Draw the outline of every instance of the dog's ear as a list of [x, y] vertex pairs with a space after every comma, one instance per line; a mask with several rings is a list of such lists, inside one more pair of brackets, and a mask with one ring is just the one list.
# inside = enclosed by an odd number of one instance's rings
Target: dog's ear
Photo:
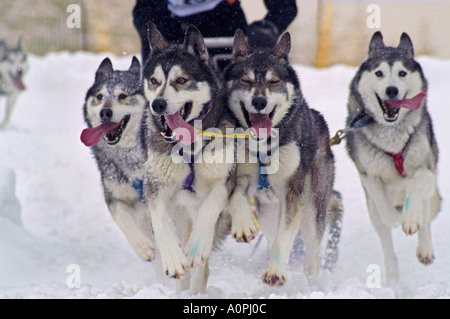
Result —
[[141, 66], [139, 60], [135, 57], [137, 56], [133, 56], [131, 65], [128, 71], [135, 73], [136, 73], [140, 74], [141, 70]]
[[192, 24], [188, 26], [185, 37], [183, 45], [184, 49], [190, 54], [194, 56], [198, 57], [206, 62], [210, 61], [209, 60], [209, 55], [202, 35], [198, 29]]
[[165, 50], [169, 45], [157, 28], [155, 24], [150, 20], [147, 25], [147, 35], [150, 47], [150, 50], [152, 54]]
[[410, 38], [407, 33], [403, 32], [401, 36], [400, 41], [398, 48], [404, 50], [406, 53], [407, 58], [414, 58], [414, 51], [413, 44]]
[[369, 46], [369, 53], [368, 51], [369, 58], [375, 55], [377, 51], [378, 51], [384, 48], [385, 46], [383, 41], [383, 37], [380, 31], [378, 31], [374, 33], [371, 39]]
[[95, 77], [96, 81], [108, 75], [109, 74], [114, 72], [111, 60], [109, 58], [105, 58], [100, 65], [97, 71], [96, 72]]
[[290, 52], [291, 48], [291, 40], [289, 32], [285, 32], [279, 40], [272, 52], [273, 52], [273, 56], [274, 55], [280, 59], [285, 59], [286, 61], [288, 60], [288, 56]]
[[252, 52], [251, 48], [247, 42], [244, 32], [240, 29], [237, 29], [234, 36], [234, 43], [233, 54], [235, 58], [242, 57], [244, 57], [248, 55]]

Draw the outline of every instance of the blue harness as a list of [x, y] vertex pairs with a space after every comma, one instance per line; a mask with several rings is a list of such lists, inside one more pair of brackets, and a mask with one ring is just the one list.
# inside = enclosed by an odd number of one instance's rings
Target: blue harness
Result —
[[266, 165], [266, 164], [261, 161], [258, 156], [259, 172], [259, 178], [258, 182], [259, 186], [258, 186], [257, 190], [261, 190], [272, 189], [272, 188], [268, 180], [268, 178], [267, 174], [263, 173], [262, 172]]
[[143, 189], [143, 181], [140, 179], [134, 179], [132, 183], [133, 188], [138, 192], [139, 200], [139, 201], [144, 202]]

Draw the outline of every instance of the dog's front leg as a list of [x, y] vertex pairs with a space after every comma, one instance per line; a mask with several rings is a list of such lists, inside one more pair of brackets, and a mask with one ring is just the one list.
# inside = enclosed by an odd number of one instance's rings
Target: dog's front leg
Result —
[[435, 258], [431, 240], [431, 233], [430, 224], [431, 222], [430, 201], [436, 190], [436, 180], [435, 175], [429, 170], [424, 168], [418, 170], [411, 178], [407, 186], [405, 203], [403, 207], [402, 222], [402, 229], [407, 235], [411, 235], [418, 231], [419, 239], [419, 243], [417, 249], [417, 256], [420, 262], [426, 265], [431, 264]]
[[393, 244], [391, 227], [392, 228], [399, 226], [400, 214], [387, 206], [388, 202], [384, 192], [381, 180], [376, 177], [361, 174], [360, 176], [365, 193], [366, 196], [367, 206], [372, 225], [377, 233], [382, 247], [388, 282], [398, 281], [399, 275], [398, 260], [395, 253]]
[[192, 267], [203, 265], [209, 258], [213, 243], [216, 223], [221, 212], [225, 207], [227, 199], [227, 190], [225, 185], [222, 180], [221, 180], [214, 183], [211, 191], [199, 208], [198, 214], [188, 241], [186, 252], [189, 264]]
[[132, 207], [119, 200], [117, 200], [110, 203], [108, 207], [113, 218], [128, 240], [128, 241], [140, 258], [145, 261], [151, 261], [154, 259], [156, 252], [156, 248], [151, 233], [151, 226], [146, 218], [148, 214], [147, 208], [143, 204], [137, 203]]
[[430, 214], [429, 209], [429, 202], [435, 191], [435, 185], [436, 183], [434, 174], [429, 169], [424, 168], [416, 171], [416, 173], [412, 176], [408, 182], [408, 185], [406, 189], [406, 194], [407, 194], [403, 208], [402, 221], [402, 229], [407, 235], [411, 235], [418, 231], [421, 227], [424, 219], [423, 214]]
[[250, 205], [247, 190], [249, 188], [250, 180], [250, 176], [238, 176], [237, 181], [229, 200], [229, 206], [228, 204], [229, 211], [232, 217], [232, 237], [236, 239], [237, 242], [244, 242], [248, 243], [256, 237], [258, 231], [253, 220], [250, 210]]
[[188, 262], [183, 250], [170, 214], [166, 204], [170, 199], [171, 190], [162, 188], [158, 191], [158, 195], [149, 198], [149, 206], [155, 238], [161, 255], [163, 269], [169, 277], [179, 279], [188, 272]]
[[395, 209], [394, 204], [390, 201], [386, 195], [386, 187], [383, 181], [380, 177], [376, 176], [371, 176], [363, 174], [360, 174], [361, 181], [365, 191], [367, 197], [372, 199], [380, 218], [385, 224], [391, 228], [394, 228], [399, 226], [401, 222], [401, 214]]
[[270, 248], [270, 259], [265, 272], [262, 278], [265, 283], [271, 286], [281, 286], [287, 281], [286, 272], [287, 266], [289, 259], [290, 252], [292, 248], [295, 237], [299, 230], [301, 213], [299, 207], [299, 199], [297, 202], [287, 205], [285, 191], [276, 193], [279, 199], [279, 217], [278, 226], [274, 240]]
[[[13, 94], [8, 96], [5, 104], [5, 110], [3, 119], [2, 120], [0, 116], [1, 123], [0, 121], [0, 128], [4, 128], [9, 122], [12, 115], [13, 109], [16, 103], [17, 98], [18, 94], [16, 93]], [[1, 117], [1, 113], [0, 115]]]
[[398, 260], [396, 256], [393, 244], [392, 235], [392, 231], [390, 227], [385, 224], [382, 220], [375, 204], [372, 198], [368, 195], [366, 190], [366, 197], [368, 210], [370, 219], [373, 226], [377, 233], [382, 247], [387, 278], [388, 282], [397, 282], [399, 278], [399, 273]]

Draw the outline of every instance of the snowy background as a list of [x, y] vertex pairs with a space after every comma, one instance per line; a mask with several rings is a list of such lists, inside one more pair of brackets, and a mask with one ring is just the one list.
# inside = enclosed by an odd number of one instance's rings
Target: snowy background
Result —
[[[176, 295], [174, 280], [166, 279], [157, 264], [145, 263], [138, 258], [112, 219], [104, 202], [99, 173], [89, 149], [80, 142], [79, 137], [83, 128], [82, 107], [87, 89], [92, 85], [96, 69], [105, 56], [85, 53], [57, 53], [40, 58], [33, 56], [29, 58], [30, 70], [24, 79], [28, 89], [20, 96], [10, 125], [0, 133], [0, 298], [187, 298], [189, 294]], [[432, 224], [432, 235], [436, 260], [432, 265], [426, 267], [418, 262], [416, 256], [417, 235], [406, 237], [400, 228], [394, 230], [394, 243], [399, 261], [401, 277], [400, 283], [394, 287], [386, 286], [382, 252], [378, 238], [369, 220], [362, 188], [355, 168], [346, 153], [344, 144], [333, 147], [336, 160], [337, 175], [335, 188], [342, 193], [344, 200], [344, 217], [338, 264], [333, 273], [322, 272], [316, 286], [309, 287], [304, 277], [301, 263], [294, 259], [288, 266], [288, 283], [283, 288], [270, 288], [260, 280], [267, 262], [266, 245], [239, 244], [228, 238], [220, 250], [213, 253], [207, 293], [196, 298], [450, 298], [450, 222], [448, 198], [450, 191], [450, 145], [447, 139], [450, 134], [448, 92], [450, 80], [450, 61], [421, 57], [420, 61], [429, 82], [428, 105], [433, 120], [440, 152], [438, 180], [443, 201], [442, 210]], [[329, 124], [331, 134], [344, 127], [349, 84], [357, 69], [339, 65], [323, 70], [300, 66], [296, 67], [304, 94], [311, 107], [321, 110]], [[65, 282], [71, 274], [66, 271], [71, 264], [79, 265], [81, 272], [81, 288], [69, 289]], [[369, 288], [366, 281], [372, 273], [367, 271], [370, 265], [380, 265], [382, 278], [381, 288]], [[132, 57], [111, 57], [116, 69], [128, 69]]]

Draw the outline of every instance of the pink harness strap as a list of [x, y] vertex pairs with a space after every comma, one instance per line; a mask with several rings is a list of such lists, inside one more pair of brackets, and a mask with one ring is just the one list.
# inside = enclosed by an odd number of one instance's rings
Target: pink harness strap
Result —
[[400, 153], [395, 154], [395, 153], [388, 152], [384, 152], [388, 155], [392, 157], [397, 170], [402, 177], [407, 177], [407, 176], [404, 169], [404, 163], [406, 150], [408, 146], [411, 139], [412, 138], [410, 138], [403, 148]]

